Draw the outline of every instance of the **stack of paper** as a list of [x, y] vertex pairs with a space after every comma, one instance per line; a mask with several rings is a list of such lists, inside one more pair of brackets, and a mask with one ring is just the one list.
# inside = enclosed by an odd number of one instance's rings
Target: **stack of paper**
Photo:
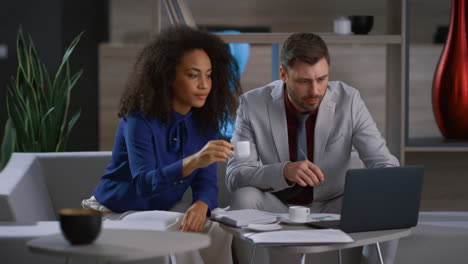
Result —
[[277, 222], [278, 218], [276, 214], [266, 212], [252, 209], [246, 209], [244, 210], [240, 210], [224, 211], [216, 213], [212, 213], [211, 219], [225, 224], [230, 226], [239, 227], [247, 226], [249, 224], [264, 224]]
[[244, 233], [243, 237], [257, 244], [279, 244], [296, 245], [305, 244], [328, 243], [349, 243], [354, 241], [349, 235], [340, 230], [334, 229], [325, 229], [321, 230], [297, 230], [277, 231], [258, 233]]

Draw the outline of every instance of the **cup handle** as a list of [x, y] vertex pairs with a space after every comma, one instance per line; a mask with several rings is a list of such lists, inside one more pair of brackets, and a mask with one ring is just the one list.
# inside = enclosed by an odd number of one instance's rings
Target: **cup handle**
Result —
[[310, 208], [307, 208], [307, 209], [306, 213], [309, 214], [310, 214]]

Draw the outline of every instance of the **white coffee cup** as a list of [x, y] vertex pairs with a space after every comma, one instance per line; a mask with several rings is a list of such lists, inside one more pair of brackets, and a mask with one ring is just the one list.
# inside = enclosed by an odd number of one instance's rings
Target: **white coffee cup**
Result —
[[289, 218], [291, 221], [298, 222], [307, 222], [308, 220], [308, 216], [310, 213], [310, 208], [309, 208], [302, 206], [293, 206], [289, 207]]
[[250, 142], [248, 141], [237, 141], [239, 142], [235, 142], [233, 147], [234, 149], [234, 156], [237, 158], [246, 158], [250, 156]]
[[338, 19], [334, 20], [334, 33], [338, 34], [342, 34], [346, 35], [347, 34], [351, 34], [351, 22], [348, 18], [344, 17], [339, 17]]

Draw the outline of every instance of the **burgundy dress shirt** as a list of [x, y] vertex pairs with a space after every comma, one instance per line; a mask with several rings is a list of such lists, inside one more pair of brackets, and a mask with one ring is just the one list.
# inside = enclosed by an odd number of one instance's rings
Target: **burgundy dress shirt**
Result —
[[[284, 91], [284, 98], [286, 114], [288, 131], [288, 137], [290, 160], [293, 161], [297, 161], [296, 152], [297, 130], [298, 126], [298, 122], [295, 115], [303, 114], [296, 109], [290, 101], [285, 86]], [[310, 115], [306, 122], [307, 148], [307, 154], [308, 160], [313, 161], [314, 143], [314, 134], [317, 112], [313, 112], [315, 113], [310, 113]], [[304, 187], [300, 187], [296, 195], [291, 199], [285, 202], [293, 204], [298, 204], [303, 205], [312, 203], [313, 199], [313, 187], [309, 186]]]

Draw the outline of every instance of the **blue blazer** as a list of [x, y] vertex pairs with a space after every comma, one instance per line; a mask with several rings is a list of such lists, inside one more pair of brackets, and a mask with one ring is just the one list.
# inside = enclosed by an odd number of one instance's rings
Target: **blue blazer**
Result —
[[116, 134], [111, 160], [94, 192], [95, 199], [114, 212], [123, 212], [131, 210], [168, 210], [180, 200], [189, 186], [193, 189], [193, 203], [200, 200], [205, 202], [211, 210], [217, 207], [217, 195], [216, 162], [205, 168], [195, 170], [186, 179], [182, 175], [182, 159], [199, 151], [207, 142], [218, 138], [217, 132], [213, 130], [207, 131], [202, 136], [196, 122], [192, 117], [192, 112], [182, 115], [175, 112], [175, 118], [166, 125], [161, 120], [148, 117], [142, 111], [137, 110], [125, 118], [121, 118]]

